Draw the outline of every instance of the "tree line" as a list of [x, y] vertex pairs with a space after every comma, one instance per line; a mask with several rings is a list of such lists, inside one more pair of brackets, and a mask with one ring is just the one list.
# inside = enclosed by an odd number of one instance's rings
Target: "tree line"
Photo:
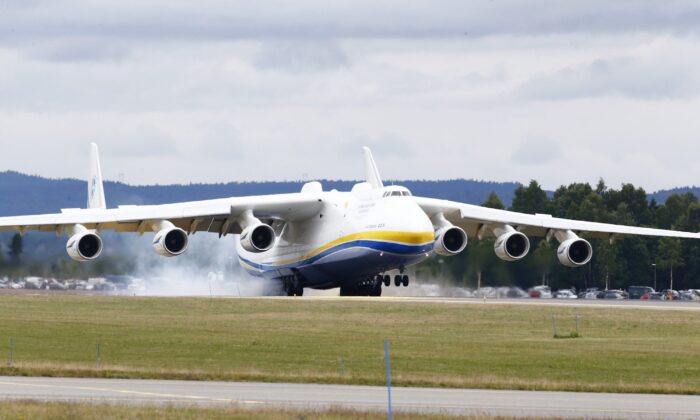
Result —
[[[443, 278], [446, 282], [466, 287], [476, 288], [480, 285], [497, 286], [517, 286], [525, 289], [540, 284], [550, 285], [554, 289], [574, 287], [579, 290], [591, 287], [621, 289], [634, 285], [648, 285], [660, 289], [672, 288], [677, 289], [700, 288], [700, 241], [630, 236], [611, 243], [607, 240], [590, 240], [595, 252], [591, 264], [580, 268], [568, 268], [561, 265], [556, 258], [557, 242], [532, 237], [530, 255], [520, 261], [510, 263], [499, 260], [493, 250], [494, 238], [471, 239], [466, 253], [453, 257], [436, 257], [419, 269], [418, 274]], [[555, 217], [625, 225], [700, 232], [700, 203], [693, 193], [671, 194], [663, 205], [648, 199], [645, 190], [626, 183], [619, 189], [609, 188], [602, 179], [595, 187], [587, 183], [577, 183], [561, 187], [549, 196], [536, 181], [516, 189], [510, 210], [530, 214], [550, 214]], [[504, 205], [496, 193], [492, 193], [482, 205], [493, 208], [504, 209]]]

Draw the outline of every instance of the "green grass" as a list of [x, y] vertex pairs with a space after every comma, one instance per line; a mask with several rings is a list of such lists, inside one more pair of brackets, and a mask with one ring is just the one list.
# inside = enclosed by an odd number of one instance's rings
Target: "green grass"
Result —
[[[390, 339], [394, 385], [406, 386], [472, 387], [476, 388], [700, 394], [700, 312], [595, 308], [578, 308], [581, 338], [565, 340], [553, 338], [552, 313], [556, 316], [557, 332], [564, 335], [576, 330], [571, 307], [555, 307], [477, 304], [461, 305], [386, 302], [176, 298], [136, 298], [50, 295], [28, 296], [1, 295], [0, 306], [0, 375], [22, 375], [276, 381], [384, 385], [383, 339]], [[10, 337], [14, 344], [13, 367], [8, 366]], [[100, 343], [102, 364], [97, 368], [96, 345]]]
[[[46, 419], [57, 420], [94, 419], [98, 418], [102, 420], [125, 419], [150, 419], [187, 420], [209, 419], [246, 420], [251, 418], [273, 420], [381, 420], [386, 419], [386, 414], [348, 410], [334, 409], [316, 411], [308, 410], [258, 409], [253, 410], [235, 407], [212, 408], [182, 407], [137, 406], [60, 403], [45, 403], [26, 401], [0, 402], [0, 419]], [[399, 420], [451, 420], [457, 417], [445, 415], [433, 415], [401, 413], [394, 416]], [[465, 417], [471, 419], [498, 419], [494, 417], [486, 417]]]

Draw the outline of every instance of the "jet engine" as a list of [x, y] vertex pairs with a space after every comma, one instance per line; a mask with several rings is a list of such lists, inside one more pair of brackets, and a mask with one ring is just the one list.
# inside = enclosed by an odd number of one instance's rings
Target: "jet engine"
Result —
[[68, 241], [66, 247], [67, 253], [73, 260], [82, 262], [94, 260], [101, 254], [103, 247], [102, 240], [97, 234], [87, 231], [82, 231], [72, 236]]
[[259, 223], [249, 226], [242, 231], [240, 238], [240, 243], [243, 249], [249, 252], [258, 253], [270, 250], [274, 245], [276, 237], [275, 231], [268, 225]]
[[579, 238], [571, 238], [561, 243], [558, 249], [557, 254], [560, 263], [565, 266], [574, 268], [586, 265], [592, 259], [593, 251], [591, 244], [586, 240]]
[[530, 247], [530, 242], [527, 236], [522, 233], [514, 230], [503, 234], [497, 238], [494, 244], [494, 250], [496, 254], [501, 260], [508, 261], [516, 261], [522, 259], [529, 253]]
[[437, 254], [444, 256], [452, 256], [461, 253], [466, 248], [468, 240], [467, 236], [463, 229], [455, 226], [447, 226], [440, 229], [436, 232], [436, 236], [434, 250]]
[[188, 234], [182, 229], [175, 227], [168, 227], [157, 232], [153, 240], [153, 246], [157, 253], [165, 257], [171, 257], [178, 256], [185, 252], [188, 246]]

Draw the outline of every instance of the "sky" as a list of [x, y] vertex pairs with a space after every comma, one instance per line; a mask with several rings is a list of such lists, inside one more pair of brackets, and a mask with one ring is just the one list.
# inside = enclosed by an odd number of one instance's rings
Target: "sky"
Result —
[[319, 179], [360, 179], [363, 175], [361, 145], [371, 146], [384, 179], [476, 179], [524, 182], [535, 178], [548, 189], [574, 182], [597, 182], [600, 177], [613, 187], [629, 181], [650, 191], [700, 183], [700, 1], [558, 0], [264, 1], [121, 1], [0, 0], [0, 168], [51, 177], [87, 178], [89, 142], [100, 144], [104, 177], [133, 184]]

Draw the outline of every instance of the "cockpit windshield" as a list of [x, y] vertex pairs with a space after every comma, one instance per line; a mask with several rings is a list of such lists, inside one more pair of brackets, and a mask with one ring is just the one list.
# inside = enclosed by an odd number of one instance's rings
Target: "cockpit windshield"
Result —
[[401, 196], [410, 197], [411, 195], [412, 194], [408, 191], [388, 191], [383, 194], [383, 197], [403, 197]]

